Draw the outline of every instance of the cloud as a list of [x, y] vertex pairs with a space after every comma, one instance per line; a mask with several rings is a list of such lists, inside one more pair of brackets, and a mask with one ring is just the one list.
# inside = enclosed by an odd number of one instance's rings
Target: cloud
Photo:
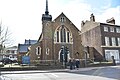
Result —
[[60, 15], [62, 11], [73, 23], [74, 24], [80, 29], [81, 21], [84, 20], [88, 19], [90, 14], [92, 13], [91, 10], [91, 6], [89, 4], [83, 3], [82, 4], [82, 0], [70, 0], [70, 1], [65, 4], [66, 5], [58, 4], [58, 2], [54, 3], [50, 3], [54, 5], [50, 6], [50, 10], [49, 10], [53, 17], [54, 20], [58, 15]]
[[96, 15], [96, 20], [100, 22], [106, 23], [106, 20], [111, 18], [114, 17], [116, 22], [116, 25], [120, 25], [120, 6], [116, 6], [118, 7], [110, 8], [106, 9], [102, 14]]
[[15, 44], [19, 43], [23, 43], [25, 39], [38, 39], [41, 32], [41, 15], [42, 11], [45, 11], [43, 10], [42, 10], [44, 6], [41, 4], [45, 1], [41, 0], [42, 1], [38, 0], [34, 0], [36, 1], [30, 0], [4, 0], [2, 1], [0, 0], [0, 18], [1, 18], [4, 25], [7, 26], [8, 26], [12, 33], [12, 35], [14, 38], [16, 42], [15, 43]]
[[102, 3], [100, 4], [105, 3], [102, 7], [101, 5], [100, 8], [96, 8], [97, 10], [98, 11], [94, 10], [93, 11], [93, 6], [91, 4], [83, 2], [79, 2], [78, 0], [74, 1], [71, 1], [63, 7], [63, 10], [67, 17], [80, 29], [81, 29], [80, 25], [82, 20], [89, 20], [91, 12], [92, 13], [96, 16], [96, 22], [106, 23], [106, 20], [111, 18], [114, 17], [116, 21], [116, 25], [120, 25], [120, 6], [115, 7], [111, 7], [112, 2], [111, 0], [107, 0], [105, 1], [109, 4], [105, 5], [106, 4], [104, 0], [104, 2], [100, 2]]

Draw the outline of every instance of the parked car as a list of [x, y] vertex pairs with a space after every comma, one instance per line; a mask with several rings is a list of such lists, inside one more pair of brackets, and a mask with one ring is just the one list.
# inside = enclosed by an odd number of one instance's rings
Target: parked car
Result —
[[4, 64], [8, 64], [13, 63], [11, 62], [13, 61], [8, 58], [4, 58], [0, 61]]

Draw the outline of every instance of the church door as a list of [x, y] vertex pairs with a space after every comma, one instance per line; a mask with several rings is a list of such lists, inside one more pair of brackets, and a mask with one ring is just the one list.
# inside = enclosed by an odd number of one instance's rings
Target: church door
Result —
[[70, 59], [69, 54], [70, 54], [68, 48], [66, 47], [62, 47], [59, 52], [59, 58], [60, 62], [68, 62], [69, 57]]

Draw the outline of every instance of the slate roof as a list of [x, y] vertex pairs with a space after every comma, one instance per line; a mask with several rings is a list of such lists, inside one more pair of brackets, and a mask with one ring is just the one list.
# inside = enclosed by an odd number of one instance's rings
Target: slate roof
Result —
[[18, 44], [18, 53], [23, 53], [28, 52], [28, 47], [33, 44], [37, 43], [37, 40], [32, 40], [28, 39], [30, 40], [25, 40], [24, 44]]
[[37, 43], [37, 40], [32, 40], [28, 39], [30, 40], [25, 40], [25, 43], [23, 44], [33, 44]]
[[28, 44], [19, 44], [18, 47], [18, 52], [20, 53], [27, 52], [28, 51], [28, 47], [31, 45]]

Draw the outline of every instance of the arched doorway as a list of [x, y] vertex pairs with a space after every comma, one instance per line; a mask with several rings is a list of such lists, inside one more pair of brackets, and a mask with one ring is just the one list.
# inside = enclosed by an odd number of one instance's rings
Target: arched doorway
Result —
[[64, 62], [68, 62], [68, 61], [70, 58], [70, 53], [68, 48], [64, 46], [63, 45], [59, 51], [59, 56], [58, 54], [59, 58], [58, 56], [59, 61], [63, 63]]

